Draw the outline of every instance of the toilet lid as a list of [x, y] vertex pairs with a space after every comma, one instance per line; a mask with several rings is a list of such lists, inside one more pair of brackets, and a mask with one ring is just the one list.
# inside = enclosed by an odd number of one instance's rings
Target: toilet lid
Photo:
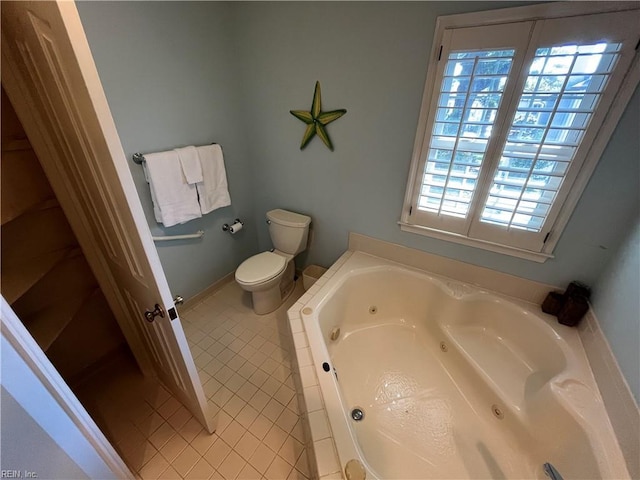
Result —
[[240, 265], [236, 271], [235, 276], [238, 281], [245, 284], [254, 284], [264, 282], [280, 274], [286, 268], [286, 258], [271, 252], [263, 252], [247, 259]]

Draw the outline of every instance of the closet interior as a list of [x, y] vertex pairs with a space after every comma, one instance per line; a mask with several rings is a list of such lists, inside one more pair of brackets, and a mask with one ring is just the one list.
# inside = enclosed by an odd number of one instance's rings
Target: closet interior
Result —
[[72, 385], [88, 375], [110, 357], [128, 349], [125, 339], [48, 181], [37, 157], [6, 93], [1, 89], [1, 184], [0, 188], [1, 246], [1, 292], [35, 340], [68, 384]]

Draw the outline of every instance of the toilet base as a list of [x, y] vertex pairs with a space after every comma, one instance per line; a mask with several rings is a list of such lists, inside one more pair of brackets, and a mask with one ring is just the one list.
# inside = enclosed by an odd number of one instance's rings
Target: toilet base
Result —
[[291, 260], [288, 264], [280, 282], [267, 290], [252, 292], [252, 297], [253, 309], [256, 314], [263, 315], [273, 312], [282, 305], [292, 292], [295, 286], [294, 280], [295, 268], [295, 263]]
[[278, 284], [268, 290], [257, 292], [252, 292], [252, 297], [253, 309], [256, 314], [261, 315], [267, 314], [273, 312], [281, 305], [282, 301], [280, 287]]

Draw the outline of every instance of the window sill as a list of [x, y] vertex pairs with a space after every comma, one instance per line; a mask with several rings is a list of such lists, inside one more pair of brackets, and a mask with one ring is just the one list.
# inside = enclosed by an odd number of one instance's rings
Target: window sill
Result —
[[539, 263], [543, 263], [550, 259], [555, 257], [551, 254], [536, 252], [498, 244], [486, 241], [470, 238], [465, 236], [431, 228], [403, 222], [398, 222], [402, 231], [413, 233], [451, 242], [474, 247], [498, 253], [533, 261]]

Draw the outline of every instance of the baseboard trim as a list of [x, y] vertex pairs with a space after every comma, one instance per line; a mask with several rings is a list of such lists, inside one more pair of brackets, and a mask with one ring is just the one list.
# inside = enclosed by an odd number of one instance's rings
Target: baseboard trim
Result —
[[214, 293], [222, 288], [229, 283], [234, 280], [235, 271], [232, 271], [202, 291], [186, 300], [180, 308], [185, 311], [193, 307], [198, 304], [202, 301], [208, 296]]

